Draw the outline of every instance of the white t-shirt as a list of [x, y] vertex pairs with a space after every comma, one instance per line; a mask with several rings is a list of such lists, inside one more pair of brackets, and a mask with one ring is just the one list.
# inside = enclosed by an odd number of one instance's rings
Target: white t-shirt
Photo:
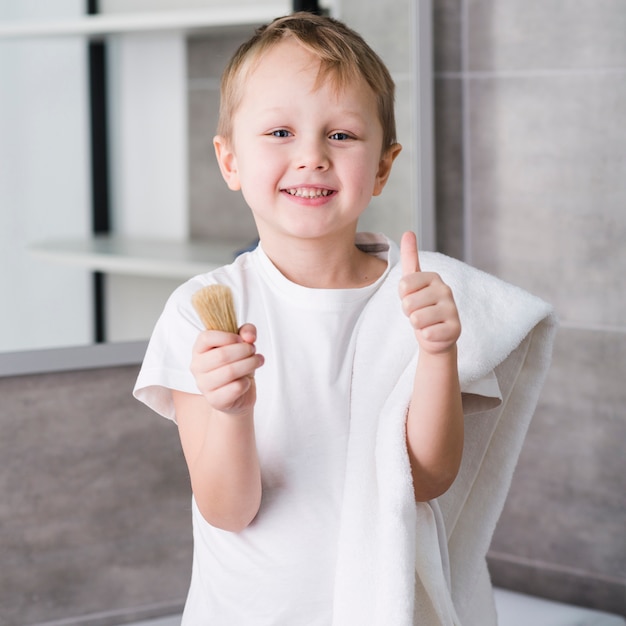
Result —
[[191, 295], [202, 286], [217, 282], [232, 287], [239, 323], [250, 322], [257, 327], [257, 351], [265, 356], [265, 365], [256, 371], [257, 395], [255, 427], [262, 474], [263, 496], [259, 513], [250, 526], [238, 534], [214, 528], [205, 521], [193, 501], [194, 558], [191, 583], [183, 618], [183, 626], [328, 626], [332, 620], [334, 575], [349, 425], [351, 379], [357, 322], [366, 304], [386, 278], [391, 266], [398, 262], [396, 248], [390, 260], [388, 240], [380, 238], [373, 248], [388, 264], [387, 270], [375, 284], [359, 289], [338, 290], [310, 289], [290, 282], [276, 268], [260, 247], [237, 258], [233, 264], [190, 280], [172, 294], [154, 330], [134, 391], [136, 397], [164, 416], [175, 419], [170, 389], [199, 393], [189, 369], [192, 346], [202, 325], [191, 304]]

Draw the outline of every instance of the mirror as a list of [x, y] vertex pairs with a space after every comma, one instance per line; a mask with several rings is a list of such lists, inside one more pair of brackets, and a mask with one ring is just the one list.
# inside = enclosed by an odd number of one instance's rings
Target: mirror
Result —
[[[188, 166], [197, 126], [207, 122], [204, 111], [193, 112], [195, 88], [214, 109], [225, 52], [205, 70], [208, 75], [194, 81], [190, 42], [198, 31], [231, 51], [259, 21], [271, 20], [277, 7], [241, 9], [230, 14], [208, 7], [198, 12], [154, 1], [155, 14], [142, 4], [142, 14], [127, 14], [130, 4], [119, 6], [112, 0], [100, 4], [113, 13], [90, 17], [82, 16], [83, 3], [69, 0], [42, 7], [0, 4], [0, 246], [0, 287], [5, 294], [0, 312], [0, 353], [4, 359], [33, 351], [146, 340], [169, 293], [185, 279], [228, 262], [255, 236], [250, 217], [235, 213], [230, 225], [191, 232], [189, 215], [193, 210], [196, 181], [201, 172]], [[210, 147], [214, 123], [200, 130], [204, 152]]]
[[[230, 261], [236, 252], [255, 240], [256, 230], [242, 197], [227, 190], [216, 167], [211, 141], [217, 117], [219, 78], [225, 61], [256, 24], [275, 17], [276, 5], [263, 17], [261, 7], [237, 8], [228, 24], [218, 23], [206, 0], [194, 0], [204, 10], [189, 12], [168, 0], [151, 3], [159, 10], [177, 8], [168, 15], [179, 24], [176, 30], [158, 23], [142, 1], [142, 16], [124, 14], [133, 4], [102, 0], [101, 9], [116, 12], [98, 17], [96, 36], [81, 16], [82, 2], [65, 0], [52, 6], [29, 7], [0, 2], [0, 209], [0, 287], [5, 294], [0, 312], [0, 374], [74, 367], [84, 359], [106, 364], [141, 358], [146, 341], [169, 293], [186, 278]], [[422, 234], [422, 247], [432, 247], [432, 128], [429, 101], [431, 68], [429, 9], [414, 9], [420, 51], [398, 47], [395, 41], [383, 39], [360, 9], [343, 16], [379, 50], [397, 80], [397, 122], [404, 149], [382, 199], [375, 198], [371, 214], [364, 216], [362, 230], [383, 231], [395, 238], [410, 224]], [[88, 44], [106, 40], [105, 66], [108, 167], [108, 232], [93, 235], [93, 205], [103, 200], [97, 167], [93, 167], [89, 76], [94, 72]]]

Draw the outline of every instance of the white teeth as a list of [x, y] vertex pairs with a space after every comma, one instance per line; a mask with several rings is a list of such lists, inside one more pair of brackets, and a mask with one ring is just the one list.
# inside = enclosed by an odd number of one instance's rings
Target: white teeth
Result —
[[325, 197], [329, 195], [332, 191], [325, 189], [301, 188], [295, 188], [291, 189], [285, 189], [289, 194], [293, 196], [307, 198], [311, 199], [312, 198]]

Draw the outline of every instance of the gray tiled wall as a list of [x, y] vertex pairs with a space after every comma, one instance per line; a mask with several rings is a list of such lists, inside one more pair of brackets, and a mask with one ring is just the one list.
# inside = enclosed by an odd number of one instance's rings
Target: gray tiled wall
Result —
[[626, 456], [622, 450], [626, 437], [626, 253], [626, 123], [626, 4], [617, 0], [549, 0], [529, 3], [523, 0], [435, 0], [438, 210], [439, 248], [536, 293], [554, 304], [562, 323], [547, 384], [534, 419], [492, 547], [490, 564], [495, 583], [531, 593], [626, 614]]
[[0, 623], [4, 626], [24, 626], [63, 619], [73, 624], [86, 624], [88, 614], [101, 626], [180, 610], [191, 574], [190, 497], [189, 482], [175, 427], [135, 401], [130, 395], [139, 367], [124, 367], [99, 370], [6, 378], [0, 378], [0, 456], [3, 465], [0, 480]]

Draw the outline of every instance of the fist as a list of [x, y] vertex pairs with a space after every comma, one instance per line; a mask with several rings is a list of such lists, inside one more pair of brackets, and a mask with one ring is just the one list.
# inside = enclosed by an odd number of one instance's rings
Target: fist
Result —
[[433, 354], [441, 354], [454, 348], [461, 332], [461, 327], [457, 309], [452, 292], [436, 272], [421, 272], [416, 236], [411, 232], [405, 232], [401, 241], [402, 278], [399, 285], [399, 292], [403, 310], [412, 325], [421, 351]]
[[254, 379], [254, 371], [264, 363], [263, 357], [256, 353], [254, 342], [256, 341], [256, 328], [250, 324], [242, 326], [238, 335], [222, 331], [206, 330], [199, 334], [192, 351], [191, 370], [199, 389], [212, 407], [225, 413], [245, 413], [253, 407], [256, 400], [256, 389]]

